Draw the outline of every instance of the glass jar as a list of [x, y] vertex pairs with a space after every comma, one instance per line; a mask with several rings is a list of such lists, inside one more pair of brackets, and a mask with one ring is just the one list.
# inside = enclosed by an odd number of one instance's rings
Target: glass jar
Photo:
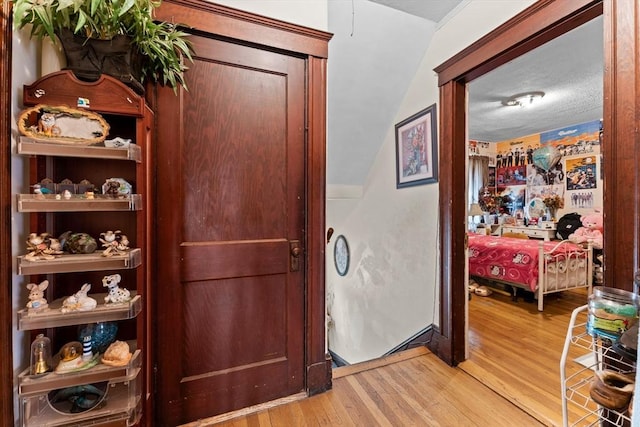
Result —
[[592, 295], [590, 295], [588, 305], [588, 311], [587, 332], [592, 336], [597, 336], [606, 338], [616, 341], [627, 330], [636, 323], [638, 319], [639, 303], [637, 294], [620, 289], [605, 287], [594, 287]]

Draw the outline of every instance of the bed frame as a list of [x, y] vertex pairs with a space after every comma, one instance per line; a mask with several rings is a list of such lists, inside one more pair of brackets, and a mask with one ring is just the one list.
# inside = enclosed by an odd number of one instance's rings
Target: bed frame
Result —
[[[540, 241], [538, 259], [538, 286], [534, 293], [538, 303], [538, 310], [543, 312], [544, 296], [550, 294], [580, 288], [587, 288], [588, 294], [592, 293], [593, 271], [593, 250], [590, 242], [586, 248], [579, 247], [575, 250], [553, 254], [560, 246], [569, 243], [574, 244], [566, 240], [562, 240], [557, 243], [550, 252], [544, 252], [544, 242]], [[512, 296], [515, 301], [517, 288], [531, 292], [530, 288], [523, 284], [511, 282], [501, 279], [480, 277], [481, 280], [504, 284], [512, 287], [513, 292]]]

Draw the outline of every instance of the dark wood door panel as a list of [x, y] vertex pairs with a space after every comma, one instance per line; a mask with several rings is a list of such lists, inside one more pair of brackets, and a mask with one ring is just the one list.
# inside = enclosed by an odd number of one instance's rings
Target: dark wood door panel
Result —
[[297, 256], [298, 268], [291, 272], [292, 247], [305, 248], [305, 59], [198, 36], [192, 36], [197, 55], [186, 76], [190, 91], [180, 93], [180, 102], [170, 102], [162, 97], [168, 92], [159, 92], [157, 119], [164, 130], [158, 130], [158, 184], [174, 190], [158, 192], [158, 225], [162, 250], [158, 250], [159, 274], [163, 279], [158, 287], [158, 332], [170, 345], [158, 347], [159, 386], [159, 419], [174, 424], [214, 415], [296, 393], [304, 389], [304, 253]]
[[[287, 347], [287, 313], [285, 309], [271, 310], [287, 299], [287, 290], [282, 275], [271, 275], [258, 278], [253, 277], [188, 283], [183, 286], [185, 304], [184, 315], [184, 349], [187, 354], [197, 354], [201, 356], [191, 361], [187, 359], [183, 370], [184, 378], [195, 377], [204, 374], [211, 376], [222, 375], [229, 371], [252, 365], [282, 362], [289, 354]], [[203, 311], [208, 313], [206, 328], [201, 324]], [[221, 346], [225, 346], [225, 351], [215, 351]]]
[[[289, 269], [289, 241], [284, 239], [276, 240], [215, 242], [205, 242], [193, 244], [183, 243], [181, 249], [181, 259], [182, 263], [181, 272], [182, 281], [206, 280], [283, 273]], [[234, 263], [237, 259], [242, 259], [242, 263]]]

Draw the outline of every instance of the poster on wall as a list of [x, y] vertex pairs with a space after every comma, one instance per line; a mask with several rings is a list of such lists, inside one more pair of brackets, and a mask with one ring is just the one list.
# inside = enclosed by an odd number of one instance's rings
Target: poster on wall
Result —
[[569, 156], [592, 153], [599, 153], [600, 149], [600, 136], [601, 124], [600, 119], [563, 128], [540, 133], [540, 145], [550, 144], [556, 147], [563, 156]]
[[539, 147], [540, 143], [539, 134], [535, 134], [511, 140], [501, 141], [496, 144], [496, 167], [524, 166], [532, 163], [534, 150]]
[[569, 200], [570, 208], [573, 209], [592, 209], [596, 207], [595, 199], [596, 197], [593, 191], [569, 191], [565, 200]]
[[527, 211], [527, 217], [532, 218], [540, 218], [546, 213], [547, 207], [545, 203], [545, 199], [557, 197], [559, 200], [558, 206], [555, 207], [555, 210], [565, 208], [564, 184], [556, 184], [554, 185], [545, 185], [527, 186], [527, 199], [526, 203]]
[[491, 189], [495, 189], [496, 185], [496, 168], [490, 166], [488, 169], [488, 182], [487, 186], [491, 188]]
[[496, 173], [496, 183], [498, 188], [502, 189], [508, 186], [517, 185], [525, 185], [527, 181], [526, 180], [526, 166], [513, 166], [507, 167], [497, 168]]
[[524, 213], [525, 200], [526, 196], [526, 186], [522, 185], [516, 186], [509, 186], [499, 189], [498, 193], [503, 199], [503, 203], [506, 209], [507, 213], [515, 217], [523, 217]]
[[570, 190], [593, 189], [597, 187], [597, 183], [596, 166], [597, 158], [594, 154], [593, 156], [586, 156], [569, 159], [566, 160], [566, 189]]

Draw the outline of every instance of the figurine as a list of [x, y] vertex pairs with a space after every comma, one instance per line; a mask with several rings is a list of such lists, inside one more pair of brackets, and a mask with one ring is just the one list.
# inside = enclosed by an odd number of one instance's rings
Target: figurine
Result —
[[102, 280], [103, 286], [108, 288], [108, 294], [105, 298], [105, 304], [110, 303], [122, 303], [127, 302], [131, 300], [130, 291], [125, 288], [120, 288], [118, 283], [122, 280], [120, 274], [114, 274], [112, 275], [104, 276]]
[[66, 231], [59, 236], [59, 240], [62, 245], [63, 250], [71, 254], [89, 254], [94, 252], [97, 248], [97, 243], [93, 237], [86, 233], [76, 233], [72, 231]]
[[122, 178], [108, 178], [102, 186], [102, 194], [115, 198], [122, 198], [130, 196], [132, 192], [132, 188], [131, 184]]
[[103, 186], [103, 194], [108, 195], [114, 198], [118, 198], [120, 194], [120, 184], [118, 181], [112, 180], [110, 181], [106, 181], [104, 185]]
[[36, 313], [44, 311], [48, 309], [48, 303], [44, 296], [44, 292], [47, 288], [49, 284], [48, 280], [44, 280], [39, 284], [31, 283], [27, 284], [27, 289], [30, 290], [28, 298], [30, 299], [26, 306], [29, 313]]
[[32, 187], [34, 188], [33, 193], [35, 194], [35, 198], [38, 199], [44, 199], [44, 193], [40, 184], [36, 184]]
[[131, 142], [131, 139], [127, 139], [119, 137], [116, 137], [112, 139], [108, 139], [104, 141], [104, 145], [107, 147], [120, 148], [128, 148]]
[[63, 302], [61, 310], [62, 313], [65, 313], [77, 311], [89, 311], [94, 309], [97, 305], [97, 301], [87, 295], [87, 294], [91, 287], [91, 284], [85, 283], [81, 288], [81, 289], [71, 296], [67, 297]]
[[35, 234], [37, 233], [30, 233], [27, 243], [27, 250], [29, 251], [25, 257], [26, 260], [33, 261], [54, 259], [56, 255], [62, 255], [62, 249], [58, 239], [53, 238], [52, 239], [48, 233]]
[[129, 347], [128, 343], [121, 341], [114, 341], [108, 348], [105, 352], [102, 358], [102, 363], [111, 366], [123, 366], [128, 364], [132, 356]]
[[72, 195], [70, 191], [66, 189], [65, 189], [62, 194], [63, 198], [67, 200], [71, 199]]
[[38, 133], [40, 133], [50, 137], [60, 135], [61, 131], [60, 127], [56, 125], [56, 118], [55, 114], [51, 113], [43, 113], [38, 121], [37, 128]]
[[102, 254], [103, 256], [108, 257], [114, 255], [122, 255], [130, 250], [129, 245], [128, 239], [126, 235], [122, 234], [120, 230], [112, 231], [111, 230], [101, 233], [100, 241], [102, 242], [102, 245], [105, 249]]
[[56, 373], [63, 373], [87, 369], [98, 364], [98, 355], [92, 355], [89, 357], [83, 357], [84, 352], [83, 350], [83, 346], [79, 341], [74, 341], [66, 344], [61, 348], [59, 354], [60, 360], [55, 370]]

